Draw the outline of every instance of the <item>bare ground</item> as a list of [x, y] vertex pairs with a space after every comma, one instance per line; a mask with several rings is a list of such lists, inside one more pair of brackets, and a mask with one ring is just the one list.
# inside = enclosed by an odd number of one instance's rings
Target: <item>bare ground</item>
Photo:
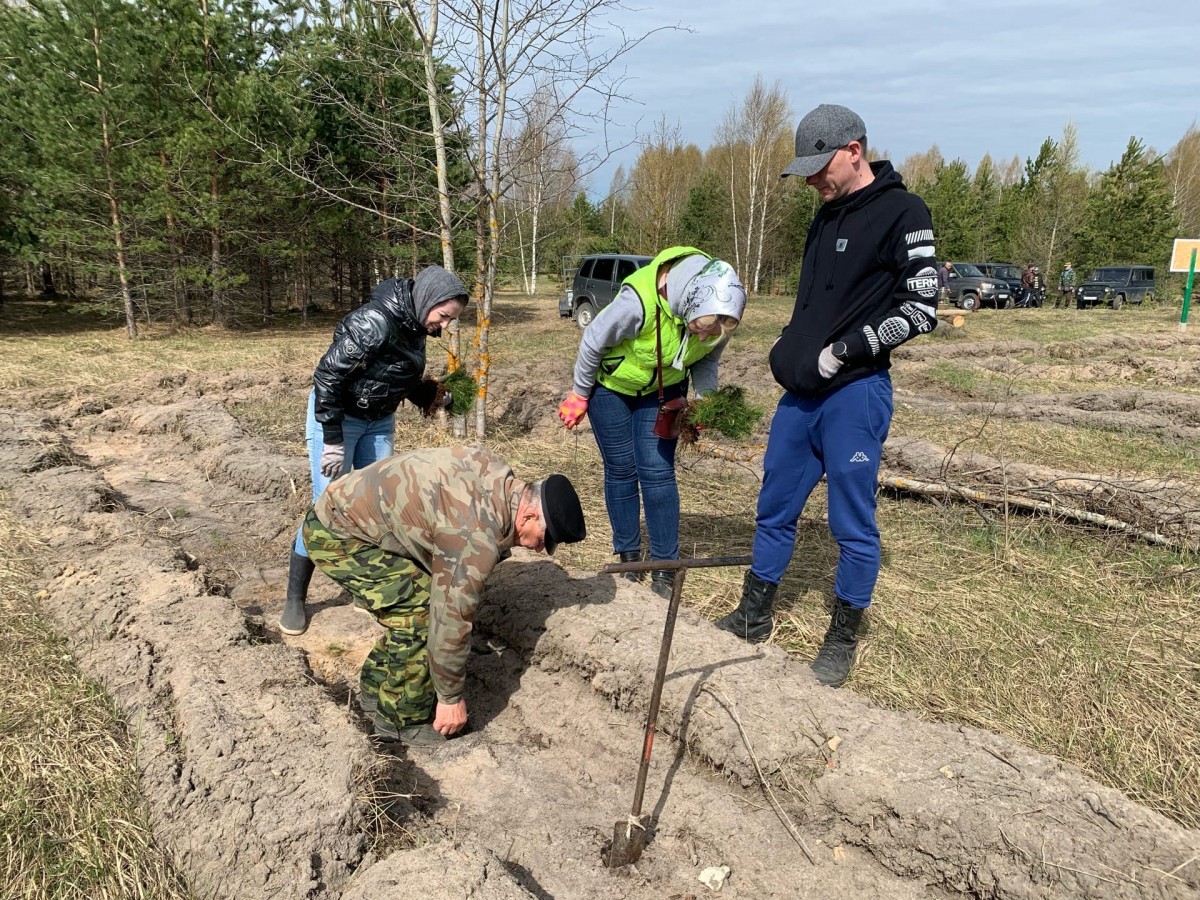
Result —
[[[303, 374], [149, 377], [88, 397], [31, 397], [11, 402], [0, 437], [0, 487], [48, 545], [44, 601], [69, 636], [83, 669], [105, 682], [132, 723], [152, 822], [201, 897], [393, 898], [398, 892], [435, 897], [681, 898], [710, 892], [696, 878], [706, 866], [728, 866], [727, 897], [781, 898], [838, 892], [851, 897], [1200, 897], [1200, 837], [1063, 765], [1000, 736], [880, 710], [850, 692], [820, 689], [805, 666], [777, 649], [748, 647], [685, 610], [676, 631], [645, 807], [654, 817], [647, 853], [636, 866], [614, 873], [602, 867], [601, 852], [629, 805], [665, 604], [641, 587], [521, 554], [498, 568], [477, 625], [468, 691], [474, 730], [439, 750], [382, 756], [369, 745], [350, 685], [378, 626], [346, 605], [330, 581], [314, 581], [315, 618], [307, 634], [291, 640], [270, 632], [282, 600], [283, 560], [307, 491], [306, 463], [247, 434], [226, 409], [240, 398], [307, 390]], [[521, 385], [495, 409], [498, 420], [531, 432], [546, 428], [565, 372], [549, 364], [524, 367], [499, 382]], [[1197, 428], [1177, 396], [1154, 408], [1163, 428]], [[1002, 358], [1008, 351], [976, 347], [972, 358]], [[903, 466], [902, 441], [889, 448], [890, 459]], [[1078, 397], [1047, 404], [1079, 410]], [[1056, 360], [1088, 355], [1058, 347]]]

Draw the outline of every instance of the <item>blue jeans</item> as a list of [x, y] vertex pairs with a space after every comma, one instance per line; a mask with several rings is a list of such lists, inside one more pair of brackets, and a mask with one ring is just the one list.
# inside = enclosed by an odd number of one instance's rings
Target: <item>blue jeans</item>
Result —
[[[674, 468], [677, 439], [663, 440], [652, 433], [658, 410], [657, 392], [641, 397], [626, 396], [597, 384], [589, 400], [588, 415], [603, 461], [605, 501], [613, 534], [614, 553], [640, 550], [639, 484], [650, 544], [650, 559], [678, 559], [679, 531], [679, 497]], [[686, 395], [687, 386], [685, 382], [665, 389], [664, 398], [668, 400]]]
[[760, 579], [777, 585], [785, 572], [795, 548], [797, 522], [813, 489], [824, 474], [827, 478], [829, 527], [840, 548], [833, 592], [854, 608], [868, 607], [881, 565], [881, 543], [875, 516], [878, 477], [883, 445], [888, 433], [893, 411], [892, 386], [886, 371], [866, 376], [820, 398], [804, 398], [789, 392], [782, 397], [772, 422], [764, 462], [764, 479], [758, 501], [751, 573]]
[[[359, 469], [394, 453], [394, 414], [378, 420], [361, 419], [347, 415], [343, 420], [345, 459], [342, 474], [353, 469]], [[310, 391], [307, 410], [306, 429], [306, 440], [310, 466], [314, 502], [321, 496], [330, 482], [320, 470], [320, 459], [324, 449], [323, 430], [315, 417], [315, 393]], [[294, 543], [295, 552], [302, 556], [309, 556], [299, 532]]]

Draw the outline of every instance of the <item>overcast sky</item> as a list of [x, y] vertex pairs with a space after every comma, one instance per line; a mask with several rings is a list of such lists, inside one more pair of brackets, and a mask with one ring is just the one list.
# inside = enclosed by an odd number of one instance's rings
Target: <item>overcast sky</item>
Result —
[[[986, 152], [998, 161], [1035, 155], [1043, 138], [1059, 138], [1068, 119], [1076, 124], [1083, 163], [1101, 171], [1121, 155], [1131, 134], [1165, 154], [1200, 117], [1200, 21], [1197, 0], [1099, 0], [1089, 3], [1072, 0], [994, 0], [990, 2], [927, 0], [823, 0], [654, 0], [654, 4], [624, 18], [629, 33], [675, 24], [691, 30], [656, 33], [623, 59], [628, 79], [623, 87], [636, 101], [615, 108], [610, 133], [618, 142], [649, 133], [660, 116], [679, 126], [684, 140], [707, 150], [726, 111], [741, 101], [759, 73], [768, 86], [778, 81], [793, 108], [792, 129], [805, 112], [824, 101], [849, 106], [865, 119], [871, 144], [898, 163], [936, 143], [946, 159], [962, 158], [972, 170]], [[636, 147], [619, 152], [588, 180], [593, 199], [606, 194], [617, 164], [632, 168]]]

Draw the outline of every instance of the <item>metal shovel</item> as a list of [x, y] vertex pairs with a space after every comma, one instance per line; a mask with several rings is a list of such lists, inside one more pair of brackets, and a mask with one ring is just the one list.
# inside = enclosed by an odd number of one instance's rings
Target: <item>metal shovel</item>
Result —
[[714, 557], [714, 558], [605, 564], [601, 571], [605, 573], [644, 572], [656, 570], [674, 570], [673, 584], [648, 711], [642, 753], [635, 788], [632, 810], [628, 818], [615, 822], [613, 839], [605, 861], [608, 868], [614, 869], [636, 862], [642, 855], [650, 822], [650, 815], [642, 815], [641, 811], [662, 692], [685, 575], [688, 568], [751, 565], [752, 557]]

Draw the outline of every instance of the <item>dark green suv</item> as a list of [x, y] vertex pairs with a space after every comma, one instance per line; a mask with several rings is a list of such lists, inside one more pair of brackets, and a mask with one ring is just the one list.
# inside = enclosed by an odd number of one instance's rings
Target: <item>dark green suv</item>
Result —
[[1155, 289], [1155, 268], [1146, 266], [1108, 266], [1093, 270], [1088, 279], [1076, 289], [1076, 306], [1080, 309], [1100, 305], [1109, 306], [1114, 309], [1119, 309], [1127, 303], [1140, 304], [1145, 300], [1153, 300]]

